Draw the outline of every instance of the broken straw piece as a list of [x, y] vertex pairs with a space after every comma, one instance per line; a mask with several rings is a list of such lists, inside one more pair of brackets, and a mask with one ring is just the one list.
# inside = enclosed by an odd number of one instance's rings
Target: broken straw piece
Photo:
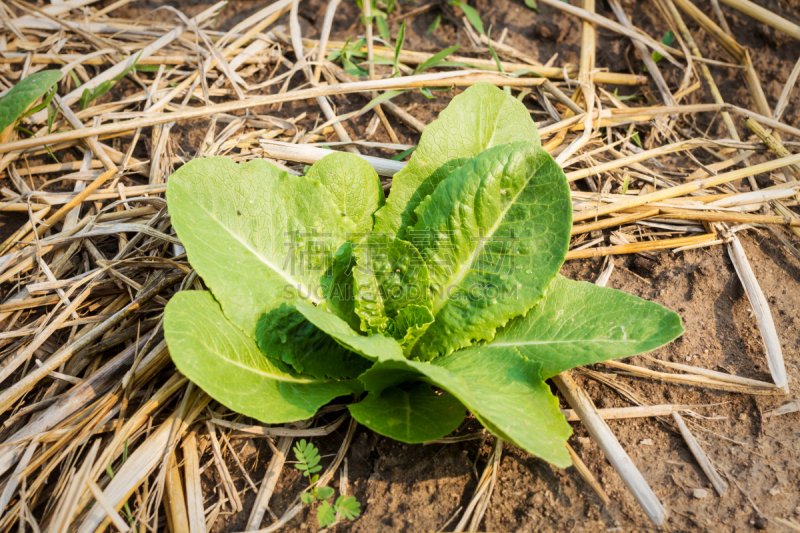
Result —
[[731, 234], [728, 243], [728, 252], [731, 258], [738, 276], [741, 281], [754, 312], [761, 332], [766, 351], [767, 363], [775, 385], [788, 393], [788, 380], [780, 344], [770, 310], [769, 306], [746, 256], [743, 247], [735, 234]]

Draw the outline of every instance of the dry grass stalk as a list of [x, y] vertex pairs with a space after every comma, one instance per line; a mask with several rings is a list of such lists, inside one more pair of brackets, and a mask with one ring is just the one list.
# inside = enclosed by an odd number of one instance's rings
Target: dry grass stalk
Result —
[[727, 490], [727, 484], [721, 477], [684, 422], [679, 413], [673, 411], [671, 414], [681, 434], [685, 440], [690, 450], [719, 495], [721, 496], [725, 494]]
[[[513, 72], [521, 70], [529, 70], [550, 79], [563, 80], [564, 76], [564, 69], [556, 67], [533, 67], [529, 64], [500, 61], [504, 72]], [[642, 85], [647, 83], [647, 78], [643, 76], [610, 72], [599, 72], [594, 75], [596, 83], [627, 85]], [[470, 57], [454, 56], [448, 56], [446, 60], [465, 64], [479, 68], [497, 72], [497, 63], [492, 59], [479, 59]], [[435, 54], [403, 50], [400, 54], [399, 59], [402, 63], [410, 65], [419, 65], [431, 58]], [[375, 56], [394, 59], [394, 49], [374, 45], [373, 52]], [[345, 42], [328, 42], [328, 52], [343, 48]], [[573, 77], [576, 73], [573, 65], [571, 69], [567, 67], [567, 73]], [[304, 40], [304, 44], [316, 46], [317, 42], [312, 40]], [[366, 46], [361, 50], [366, 52]]]
[[[310, 165], [315, 163], [324, 157], [330, 154], [330, 150], [311, 146], [286, 143], [270, 140], [262, 140], [260, 145], [263, 150], [266, 157], [278, 160], [286, 160], [304, 163]], [[379, 176], [391, 177], [406, 165], [404, 162], [394, 161], [376, 157], [358, 154], [363, 159], [372, 165]]]
[[[665, 105], [669, 106], [678, 104], [673, 96], [656, 63], [643, 43], [638, 40], [633, 39], [632, 42], [643, 61], [648, 71], [652, 76], [659, 90]], [[618, 0], [610, 0], [609, 3], [615, 15], [622, 25], [629, 29], [634, 29]]]
[[[669, 52], [665, 46], [643, 33], [631, 30], [620, 24], [585, 9], [578, 8], [569, 4], [562, 3], [557, 0], [539, 0], [544, 4], [557, 9], [564, 11], [596, 25], [601, 26], [641, 42], [653, 50], [658, 52], [673, 63], [678, 64], [673, 55]], [[673, 49], [672, 52], [681, 53]]]
[[692, 182], [647, 194], [601, 207], [596, 210], [589, 210], [584, 214], [579, 214], [572, 218], [575, 222], [601, 216], [652, 203], [689, 194], [693, 192], [731, 182], [749, 176], [783, 167], [791, 164], [800, 163], [800, 153], [789, 157], [771, 161], [707, 178], [696, 180]]
[[527, 87], [542, 85], [543, 78], [514, 78], [478, 71], [455, 71], [361, 82], [322, 86], [315, 88], [298, 90], [287, 93], [254, 97], [244, 100], [185, 109], [174, 113], [153, 113], [152, 117], [124, 121], [71, 132], [58, 133], [0, 144], [0, 153], [5, 153], [94, 136], [100, 137], [107, 134], [120, 134], [142, 128], [182, 120], [188, 120], [218, 114], [292, 101], [365, 91], [419, 88], [426, 87], [454, 86], [465, 87], [481, 82], [487, 82], [498, 86]]
[[107, 331], [121, 322], [137, 310], [140, 306], [166, 287], [174, 285], [179, 279], [183, 278], [183, 274], [166, 278], [161, 283], [142, 293], [140, 297], [87, 334], [72, 344], [64, 347], [51, 357], [43, 364], [0, 394], [0, 413], [8, 410], [14, 402], [36, 385], [39, 381], [65, 363], [72, 357], [96, 341]]
[[[693, 37], [674, 4], [673, 0], [664, 0], [672, 17], [677, 25], [684, 39], [688, 45], [695, 59], [699, 59], [703, 57]], [[724, 101], [713, 77], [707, 65], [701, 62], [699, 66], [703, 76], [710, 89], [713, 98], [716, 103], [722, 105]], [[731, 138], [736, 141], [740, 140], [737, 130], [731, 118], [730, 114], [727, 110], [723, 110], [720, 114]], [[736, 56], [737, 53], [743, 55], [741, 47], [726, 34], [722, 33], [723, 41], [729, 46], [727, 50]], [[693, 4], [690, 6], [685, 5], [691, 3], [686, 0], [674, 0], [686, 10], [690, 7], [694, 8]], [[758, 189], [755, 179], [751, 176], [747, 176], [752, 190]], [[690, 12], [696, 14], [696, 8]], [[707, 16], [703, 20], [707, 20]]]
[[[256, 436], [261, 437], [283, 436], [294, 437], [317, 437], [329, 435], [336, 430], [349, 418], [346, 413], [333, 422], [324, 426], [313, 428], [299, 427], [295, 428], [279, 426], [247, 425], [228, 421], [212, 417], [211, 422], [216, 425], [234, 430], [243, 436], [252, 437]], [[237, 437], [238, 436], [235, 432], [231, 437]]]
[[648, 484], [602, 418], [588, 395], [577, 385], [569, 374], [563, 373], [553, 378], [553, 380], [569, 404], [576, 412], [582, 422], [630, 491], [650, 519], [657, 527], [665, 521], [667, 512], [653, 492]]
[[756, 386], [733, 383], [716, 379], [698, 374], [669, 374], [615, 361], [606, 361], [601, 364], [623, 371], [619, 374], [658, 380], [663, 382], [694, 386], [711, 389], [760, 396], [785, 395], [784, 389], [774, 386]]
[[[93, 481], [90, 478], [87, 483], [96, 501], [103, 509], [106, 512], [115, 528], [122, 533], [126, 533], [130, 530], [130, 526], [128, 526], [119, 514], [107, 500], [101, 488]], [[177, 527], [184, 526], [180, 522]], [[181, 529], [172, 529], [178, 531]], [[176, 522], [172, 521], [171, 524]]]
[[611, 504], [611, 500], [591, 471], [577, 454], [571, 446], [567, 443], [567, 449], [573, 462], [573, 466], [581, 477], [590, 487], [605, 505], [607, 506]]
[[[605, 420], [610, 420], [667, 416], [674, 412], [690, 408], [690, 406], [668, 404], [664, 405], [641, 406], [621, 408], [606, 408], [597, 410], [600, 416]], [[572, 409], [561, 409], [561, 410], [568, 422], [578, 422], [580, 419], [576, 411]]]
[[[190, 398], [187, 413], [174, 412], [167, 421], [149, 436], [125, 462], [105, 489], [104, 494], [108, 500], [114, 507], [121, 506], [130, 494], [152, 471], [162, 460], [165, 453], [169, 453], [168, 446], [173, 434], [181, 435], [195, 419], [205, 408], [211, 398], [199, 391]], [[95, 506], [82, 521], [77, 533], [92, 533], [108, 519], [106, 512], [99, 506]]]
[[223, 488], [227, 497], [228, 501], [234, 512], [240, 512], [243, 508], [242, 503], [232, 478], [224, 460], [218, 439], [217, 440], [215, 426], [208, 421], [205, 422], [207, 430], [208, 430], [213, 452], [214, 464], [222, 483]]
[[774, 389], [774, 385], [770, 383], [751, 379], [735, 375], [719, 372], [690, 365], [659, 360], [643, 354], [642, 358], [662, 366], [691, 374], [695, 374], [708, 377], [715, 380], [720, 381], [758, 388], [769, 389]]
[[793, 37], [800, 41], [800, 26], [796, 25], [774, 13], [748, 0], [719, 0], [731, 7], [744, 13]]
[[800, 401], [793, 401], [785, 404], [774, 410], [765, 413], [765, 417], [769, 418], [773, 416], [779, 416], [781, 415], [795, 412], [800, 411]]
[[[503, 441], [500, 439], [495, 439], [490, 458], [482, 474], [471, 500], [453, 531], [457, 533], [465, 530], [469, 522], [470, 531], [475, 531], [483, 515], [480, 511], [481, 507], [485, 511], [484, 501], [488, 503], [488, 499], [491, 495], [493, 488], [502, 453]], [[477, 523], [470, 518], [478, 517]]]
[[255, 531], [260, 529], [263, 518], [269, 507], [269, 503], [278, 481], [285, 462], [293, 441], [293, 437], [280, 437], [266, 471], [255, 500], [244, 531]]
[[737, 236], [732, 233], [727, 237], [727, 249], [739, 278], [742, 283], [755, 315], [765, 347], [768, 366], [776, 387], [788, 393], [788, 381], [780, 341], [777, 334], [768, 303], [760, 287], [742, 246]]
[[196, 436], [195, 431], [190, 431], [182, 440], [182, 446], [184, 461], [184, 475], [186, 486], [186, 494], [188, 529], [188, 533], [206, 533], [206, 528], [205, 515], [203, 501], [204, 500], [200, 476], [200, 469]]
[[604, 247], [600, 247], [583, 250], [574, 250], [567, 253], [566, 259], [569, 260], [592, 257], [599, 257], [637, 253], [682, 247], [708, 244], [717, 240], [716, 234], [706, 234], [693, 237], [685, 237], [670, 239], [664, 239]]
[[[792, 154], [783, 146], [780, 140], [777, 139], [773, 136], [759, 124], [751, 119], [750, 117], [745, 117], [745, 123], [749, 129], [755, 133], [773, 153], [779, 157], [787, 157]], [[786, 175], [792, 180], [795, 181], [800, 171], [800, 165], [796, 164], [790, 167], [791, 172]]]

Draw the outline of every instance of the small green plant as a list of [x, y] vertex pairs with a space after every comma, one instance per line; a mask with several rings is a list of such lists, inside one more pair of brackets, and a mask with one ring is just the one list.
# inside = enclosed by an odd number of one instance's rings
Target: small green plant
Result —
[[328, 55], [327, 60], [333, 62], [339, 60], [344, 70], [350, 74], [357, 77], [366, 76], [368, 71], [357, 65], [353, 60], [356, 58], [362, 59], [366, 57], [366, 53], [361, 50], [367, 40], [362, 38], [351, 44], [349, 37], [341, 50], [337, 50]]
[[[8, 91], [0, 100], [0, 133], [10, 126], [15, 125], [23, 118], [49, 106], [55, 95], [55, 86], [62, 76], [61, 72], [57, 70], [48, 70], [38, 72], [25, 78]], [[44, 101], [37, 105], [33, 105], [44, 96]]]
[[84, 89], [79, 101], [80, 109], [85, 110], [93, 102], [109, 91], [114, 85], [128, 74], [131, 70], [135, 68], [139, 58], [138, 54], [136, 58], [131, 65], [118, 75], [111, 80], [108, 80], [101, 83], [95, 88], [91, 89]]
[[[675, 36], [672, 30], [668, 30], [665, 34], [660, 41], [663, 44], [667, 46], [671, 46], [674, 40]], [[656, 62], [660, 61], [663, 57], [660, 53], [656, 52], [652, 52], [652, 59]], [[646, 67], [642, 68], [645, 72], [647, 71]]]
[[[382, 39], [389, 45], [391, 38], [388, 26], [388, 18], [393, 12], [396, 7], [396, 0], [371, 0], [371, 18], [374, 22]], [[355, 0], [358, 7], [363, 10], [363, 0]], [[371, 22], [364, 20], [364, 23]]]
[[460, 8], [464, 15], [477, 32], [482, 35], [485, 35], [483, 24], [477, 11], [472, 7], [468, 5], [465, 1], [453, 0], [449, 0], [450, 5]]
[[479, 83], [458, 95], [426, 129], [405, 167], [394, 176], [390, 195], [385, 199], [380, 179], [370, 165], [356, 155], [335, 151], [311, 166], [305, 176], [294, 176], [261, 159], [239, 165], [224, 157], [193, 159], [169, 177], [167, 194], [171, 220], [193, 267], [211, 291], [182, 291], [166, 307], [165, 335], [173, 361], [181, 372], [227, 408], [272, 424], [308, 419], [334, 398], [351, 396], [350, 415], [379, 434], [412, 444], [440, 438], [460, 426], [467, 408], [492, 434], [562, 468], [572, 464], [565, 443], [571, 433], [546, 380], [572, 367], [649, 352], [671, 341], [684, 332], [678, 315], [654, 303], [614, 290], [568, 279], [558, 274], [568, 249], [572, 224], [572, 200], [564, 171], [543, 148], [529, 112], [519, 100], [489, 84]]
[[433, 21], [426, 31], [427, 36], [428, 35], [432, 35], [436, 30], [440, 26], [442, 18], [441, 14], [437, 14]]
[[312, 444], [303, 439], [294, 446], [294, 451], [297, 462], [295, 466], [309, 482], [309, 491], [301, 494], [301, 501], [308, 506], [317, 501], [321, 502], [317, 508], [317, 519], [320, 527], [328, 527], [332, 525], [341, 517], [351, 521], [360, 516], [360, 503], [355, 497], [340, 495], [332, 505], [329, 500], [335, 493], [334, 489], [326, 486], [315, 486], [319, 479], [317, 472], [321, 471], [319, 450]]

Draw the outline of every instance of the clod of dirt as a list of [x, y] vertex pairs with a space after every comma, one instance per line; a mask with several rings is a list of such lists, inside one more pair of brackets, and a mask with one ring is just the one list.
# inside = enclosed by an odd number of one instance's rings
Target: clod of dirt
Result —
[[693, 497], [697, 499], [703, 499], [707, 497], [709, 492], [705, 489], [694, 489], [693, 493]]
[[758, 517], [754, 520], [754, 524], [755, 528], [759, 530], [763, 530], [767, 529], [768, 524], [768, 520], [766, 518], [762, 517]]

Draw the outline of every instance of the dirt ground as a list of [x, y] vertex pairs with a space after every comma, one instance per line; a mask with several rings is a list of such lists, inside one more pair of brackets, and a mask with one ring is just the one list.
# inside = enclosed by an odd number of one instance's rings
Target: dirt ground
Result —
[[[723, 532], [790, 531], [768, 519], [793, 517], [800, 521], [800, 412], [767, 419], [764, 413], [800, 396], [800, 263], [766, 230], [740, 233], [744, 248], [771, 307], [790, 378], [790, 395], [785, 398], [751, 397], [619, 376], [615, 379], [648, 403], [717, 404], [695, 410], [710, 419], [693, 419], [692, 430], [730, 487], [722, 498], [716, 494], [679, 435], [652, 418], [608, 422], [611, 428], [670, 514], [665, 530]], [[725, 248], [718, 246], [685, 252], [615, 257], [615, 269], [608, 286], [657, 302], [681, 314], [686, 330], [684, 336], [651, 356], [762, 380], [770, 380], [759, 329]], [[492, 437], [455, 444], [406, 445], [379, 436], [360, 427], [347, 454], [351, 492], [362, 502], [362, 516], [354, 522], [335, 526], [335, 532], [434, 531], [452, 528], [469, 502], [491, 450]], [[494, 495], [481, 527], [481, 531], [642, 531], [655, 529], [579, 422], [569, 442], [613, 499], [606, 507], [573, 469], [560, 470], [513, 447], [505, 446]], [[507, 43], [543, 62], [558, 52], [555, 64], [577, 63], [580, 51], [580, 21], [544, 5], [538, 14], [519, 0], [479, 0], [472, 3], [496, 35], [507, 27]], [[723, 5], [722, 9], [737, 40], [749, 49], [770, 105], [774, 105], [800, 52], [800, 43]], [[431, 37], [425, 32], [441, 9], [438, 5], [410, 20], [405, 45], [410, 50], [435, 52], [467, 40], [462, 29], [446, 19]], [[599, 28], [597, 66], [617, 72], [640, 72], [641, 62], [627, 39]], [[753, 110], [753, 102], [737, 70], [711, 66], [725, 101]], [[658, 39], [669, 29], [657, 9], [650, 3], [627, 0], [622, 2], [634, 24]], [[234, 444], [253, 480], [260, 481], [272, 452], [263, 440], [236, 440]], [[399, 97], [396, 102], [425, 122], [430, 122], [454, 95], [446, 91], [430, 101], [417, 92]], [[279, 517], [306, 483], [295, 469], [285, 467], [270, 506]], [[331, 39], [342, 40], [364, 33], [354, 1], [346, 0], [339, 5]], [[119, 10], [122, 16], [145, 15], [160, 5], [170, 4], [191, 16], [212, 4], [211, 0], [197, 2], [136, 0]], [[600, 407], [623, 407], [632, 405], [609, 387], [578, 373], [576, 378]], [[320, 0], [304, 0], [300, 11], [304, 35], [315, 38], [321, 29], [326, 3]], [[224, 30], [265, 6], [254, 0], [232, 0], [215, 27]], [[207, 120], [177, 126], [179, 150], [193, 155], [205, 133]], [[561, 273], [573, 279], [594, 280], [602, 270], [599, 259], [566, 262]], [[214, 533], [243, 530], [255, 493], [246, 492], [243, 512], [216, 520]], [[314, 127], [319, 110], [310, 102], [295, 102], [267, 113], [288, 118], [309, 111], [302, 123]], [[759, 4], [800, 24], [800, 0], [756, 0]], [[705, 57], [729, 62], [723, 50], [688, 22]], [[344, 438], [344, 426], [328, 437], [313, 440], [329, 460]], [[718, 115], [697, 115], [696, 127], [728, 137]], [[784, 122], [800, 128], [800, 93], [797, 89], [784, 115]], [[284, 531], [316, 530], [316, 519], [307, 513], [292, 521]], [[333, 98], [340, 114], [365, 104], [357, 95]], [[363, 138], [369, 115], [344, 124], [354, 137]], [[663, 71], [671, 88], [678, 86], [682, 72], [662, 61]], [[419, 136], [400, 124], [395, 128], [402, 141], [415, 145]], [[696, 168], [692, 161], [677, 157], [662, 160], [673, 168]], [[705, 87], [689, 96], [693, 104], [713, 101]], [[2, 218], [3, 234], [19, 226], [24, 217]], [[481, 426], [470, 417], [457, 433], [481, 432]], [[212, 468], [203, 473], [209, 489], [218, 484]], [[427, 3], [399, 2], [402, 14]], [[615, 20], [606, 3], [598, 1], [597, 12]], [[619, 94], [644, 94], [635, 87], [618, 87]], [[709, 490], [704, 500], [692, 497], [696, 487]], [[694, 1], [705, 13], [712, 13], [708, 0]], [[390, 141], [381, 127], [371, 140]], [[632, 358], [632, 364], [649, 366], [643, 358]], [[739, 132], [743, 139], [750, 135], [740, 122]], [[394, 155], [379, 150], [365, 151], [380, 156]], [[525, 100], [531, 109], [540, 109], [534, 100]], [[702, 163], [713, 161], [697, 152]], [[390, 24], [394, 36], [400, 22]], [[231, 459], [231, 473], [239, 471]]]

